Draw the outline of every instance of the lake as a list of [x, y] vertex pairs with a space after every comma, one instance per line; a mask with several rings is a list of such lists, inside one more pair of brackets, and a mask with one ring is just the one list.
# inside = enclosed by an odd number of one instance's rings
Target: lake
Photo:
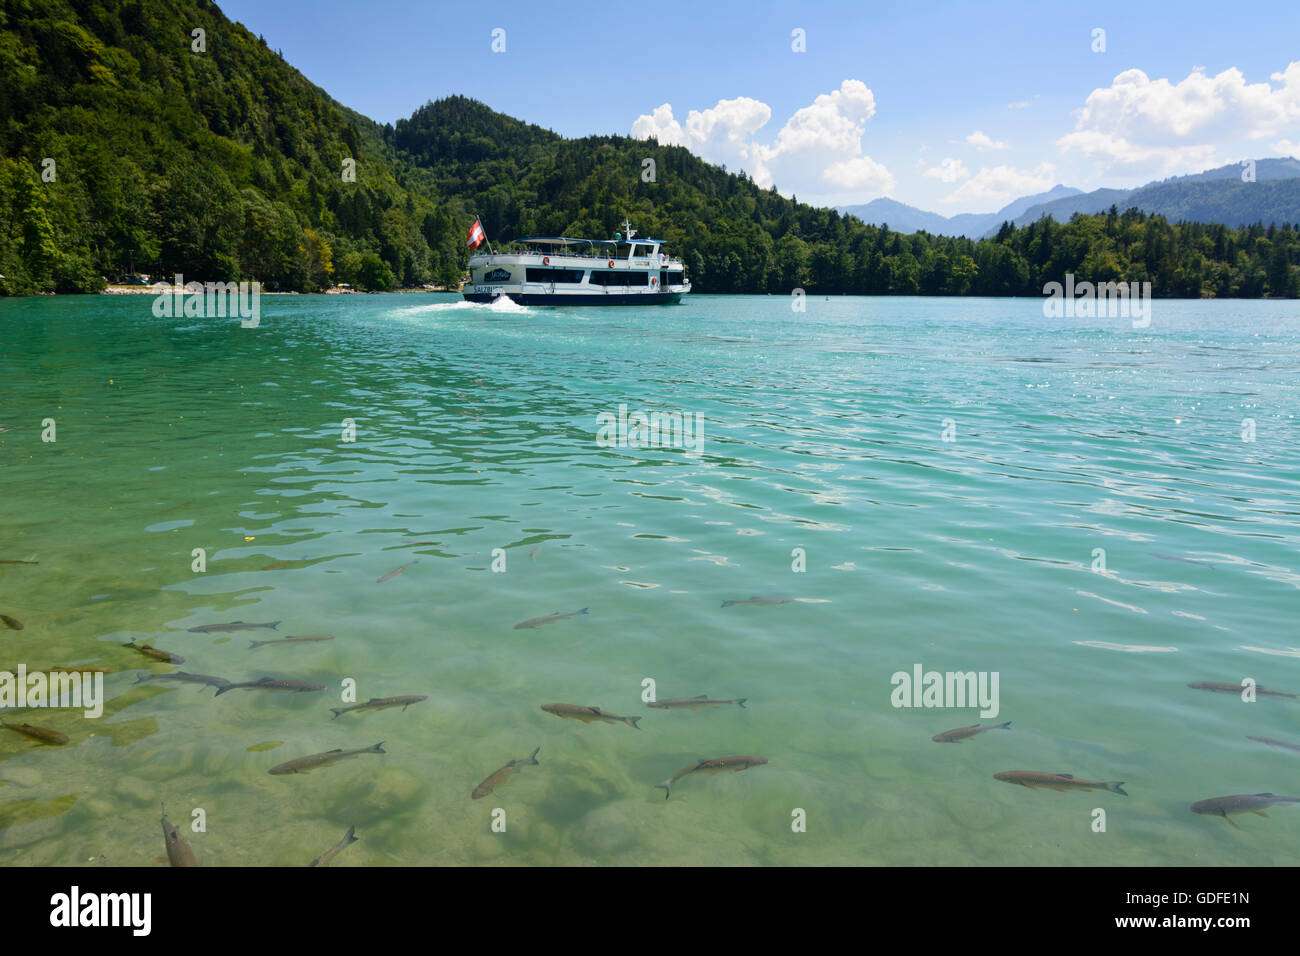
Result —
[[[1295, 865], [1300, 808], [1222, 818], [1191, 813], [1191, 802], [1234, 793], [1300, 794], [1300, 753], [1247, 737], [1300, 744], [1300, 699], [1189, 689], [1200, 680], [1300, 693], [1300, 311], [1292, 301], [1154, 301], [1148, 328], [1122, 318], [1044, 318], [1042, 300], [809, 297], [801, 314], [783, 297], [690, 296], [679, 306], [598, 309], [478, 306], [443, 293], [365, 296], [263, 296], [257, 329], [223, 318], [155, 318], [150, 295], [0, 300], [0, 463], [5, 503], [0, 560], [39, 562], [0, 565], [0, 609], [24, 628], [0, 627], [0, 669], [106, 666], [104, 715], [36, 707], [3, 715], [68, 735], [58, 747], [0, 728], [0, 862], [10, 865], [161, 865], [160, 802], [205, 866], [305, 865], [357, 827], [334, 866], [460, 864]], [[997, 706], [901, 706], [895, 674], [996, 676]], [[186, 658], [179, 670], [245, 683], [267, 677], [321, 683], [326, 690], [294, 693], [135, 680], [178, 670], [121, 646], [135, 640]], [[1125, 792], [1030, 789], [993, 778], [1016, 769], [1122, 784]], [[304, 774], [267, 774], [289, 759], [383, 742], [384, 755], [362, 754]], [[767, 759], [743, 772], [696, 773], [656, 786], [699, 761], [733, 754]], [[640, 723], [583, 722], [542, 711], [549, 702], [594, 706]], [[651, 443], [603, 425], [655, 413], [671, 428]], [[354, 700], [426, 694], [409, 708], [331, 714]], [[697, 710], [648, 708], [649, 695], [746, 700]], [[517, 773], [483, 800], [470, 794], [492, 772], [522, 757]], [[930, 739], [952, 728], [1007, 723], [957, 744]], [[203, 634], [188, 629], [238, 620], [279, 627]], [[251, 641], [307, 635], [334, 639], [253, 647]]]

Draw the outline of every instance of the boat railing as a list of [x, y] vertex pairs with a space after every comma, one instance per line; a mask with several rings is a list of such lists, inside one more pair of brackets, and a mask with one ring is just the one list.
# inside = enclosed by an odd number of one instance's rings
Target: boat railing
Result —
[[[533, 256], [537, 258], [554, 257], [572, 258], [597, 261], [609, 260], [610, 256], [605, 256], [565, 252], [550, 252], [521, 248], [499, 251], [495, 255]], [[672, 264], [682, 264], [683, 260], [678, 257], [672, 257], [661, 254], [659, 258], [661, 265]], [[628, 262], [628, 258], [615, 258], [614, 262]], [[654, 258], [649, 256], [632, 257], [641, 259]]]

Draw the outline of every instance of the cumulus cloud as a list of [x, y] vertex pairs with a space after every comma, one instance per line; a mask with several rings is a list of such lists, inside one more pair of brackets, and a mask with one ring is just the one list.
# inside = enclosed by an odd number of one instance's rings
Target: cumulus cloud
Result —
[[885, 166], [863, 154], [861, 141], [867, 124], [877, 111], [873, 93], [862, 81], [848, 79], [837, 90], [817, 96], [813, 103], [794, 112], [770, 141], [761, 141], [756, 134], [771, 120], [771, 110], [765, 103], [747, 97], [719, 101], [712, 109], [689, 111], [684, 124], [676, 119], [671, 105], [665, 103], [649, 114], [643, 114], [632, 124], [631, 135], [639, 140], [655, 136], [660, 143], [684, 146], [711, 162], [745, 170], [763, 188], [776, 184], [784, 193], [849, 194], [854, 201], [862, 201], [864, 192], [886, 194], [894, 189], [895, 179]]
[[999, 150], [1008, 148], [1007, 144], [1002, 141], [994, 141], [986, 134], [979, 130], [975, 130], [964, 139], [967, 143], [981, 150], [991, 149], [992, 150]]
[[1300, 143], [1295, 142], [1285, 139], [1270, 144], [1270, 148], [1277, 152], [1279, 155], [1287, 157], [1300, 157]]
[[1213, 164], [1216, 150], [1239, 141], [1276, 136], [1300, 124], [1300, 61], [1294, 61], [1283, 71], [1271, 74], [1271, 82], [1247, 83], [1240, 69], [1230, 68], [1214, 76], [1196, 70], [1176, 84], [1165, 78], [1152, 80], [1140, 69], [1129, 69], [1116, 76], [1109, 87], [1094, 89], [1076, 115], [1075, 130], [1056, 141], [1063, 151], [1078, 150], [1097, 161], [1103, 169], [1164, 173], [1184, 168], [1203, 168]]
[[1005, 165], [982, 169], [952, 193], [939, 201], [946, 203], [987, 203], [991, 201], [1002, 203], [1019, 196], [1043, 192], [1052, 187], [1055, 165], [1043, 161], [1031, 170], [1024, 170]]
[[1032, 105], [1032, 101], [1027, 100], [1023, 101], [1019, 101], [1008, 104], [1006, 108], [1017, 110], [1027, 108]]
[[960, 159], [944, 158], [937, 167], [929, 168], [922, 174], [926, 177], [938, 179], [943, 182], [950, 183], [963, 179], [969, 178], [971, 174], [965, 167]]

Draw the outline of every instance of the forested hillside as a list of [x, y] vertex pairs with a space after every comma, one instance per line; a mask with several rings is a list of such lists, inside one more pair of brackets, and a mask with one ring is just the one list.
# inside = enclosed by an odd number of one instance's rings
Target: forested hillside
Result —
[[[343, 107], [205, 0], [8, 0], [0, 9], [0, 280], [3, 294], [93, 291], [132, 272], [210, 280], [257, 279], [270, 289], [317, 291], [339, 281], [370, 289], [458, 282], [466, 261], [464, 235], [477, 214], [495, 245], [536, 234], [609, 238], [628, 216], [641, 235], [665, 238], [700, 292], [900, 294], [1041, 295], [1043, 285], [1072, 271], [1080, 281], [1152, 281], [1155, 296], [1294, 296], [1300, 293], [1300, 238], [1294, 226], [1238, 228], [1170, 222], [1136, 212], [1077, 217], [1065, 225], [1046, 220], [978, 241], [894, 232], [785, 198], [676, 147], [612, 136], [568, 140], [457, 95], [427, 104], [407, 120], [383, 127]], [[195, 51], [192, 30], [205, 30], [205, 50]], [[355, 160], [355, 182], [343, 177], [347, 159]]]

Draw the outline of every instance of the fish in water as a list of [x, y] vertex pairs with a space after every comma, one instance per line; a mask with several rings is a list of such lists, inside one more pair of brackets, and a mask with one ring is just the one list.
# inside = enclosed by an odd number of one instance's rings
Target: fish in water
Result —
[[55, 745], [63, 745], [68, 743], [69, 739], [66, 735], [50, 729], [28, 724], [9, 724], [0, 720], [0, 726], [23, 734], [45, 743]]
[[710, 698], [706, 695], [702, 695], [692, 698], [673, 698], [647, 702], [647, 706], [651, 708], [668, 710], [683, 709], [695, 710], [704, 706], [711, 706], [715, 709], [724, 705], [734, 704], [744, 709], [745, 701], [749, 698], [731, 699], [716, 699]]
[[328, 866], [330, 861], [341, 851], [353, 843], [359, 841], [355, 834], [355, 824], [349, 828], [349, 829], [340, 842], [312, 861], [309, 865], [311, 867], [323, 867]]
[[384, 698], [372, 698], [367, 702], [341, 708], [331, 708], [336, 718], [342, 714], [353, 711], [380, 710], [400, 706], [404, 710], [412, 704], [427, 700], [427, 695], [416, 695], [412, 696], [400, 696]]
[[1087, 790], [1101, 789], [1128, 796], [1122, 788], [1123, 782], [1100, 782], [1076, 779], [1072, 775], [1064, 773], [1052, 773], [1029, 771], [1010, 771], [994, 774], [994, 779], [1013, 784], [1017, 784], [1030, 788], [1044, 787], [1063, 792], [1069, 789]]
[[346, 751], [339, 749], [295, 759], [275, 766], [269, 769], [268, 773], [273, 775], [296, 774], [307, 773], [311, 771], [357, 755], [369, 753], [386, 754], [381, 742], [369, 747]]
[[996, 729], [1009, 729], [1011, 725], [1010, 721], [997, 725], [985, 725], [977, 724], [947, 731], [933, 736], [931, 741], [938, 742], [960, 742], [985, 731]]
[[[1216, 692], [1241, 694], [1245, 689], [1245, 685], [1222, 682], [1193, 682], [1186, 685], [1190, 688]], [[1255, 685], [1254, 689], [1255, 695], [1297, 699], [1297, 694], [1269, 690]]]
[[178, 828], [166, 818], [165, 803], [162, 807], [162, 816], [161, 821], [168, 859], [172, 867], [196, 867], [200, 866], [192, 850], [180, 833]]
[[791, 597], [770, 597], [760, 596], [741, 600], [726, 600], [721, 603], [723, 608], [735, 605], [758, 605], [762, 606], [771, 605], [780, 605], [794, 601], [795, 599]]
[[665, 801], [670, 797], [671, 787], [678, 779], [693, 773], [700, 772], [712, 774], [723, 771], [742, 772], [752, 766], [763, 765], [770, 762], [765, 758], [750, 756], [729, 756], [702, 760], [679, 771], [672, 777], [656, 785], [666, 790]]
[[1234, 813], [1251, 812], [1266, 817], [1265, 807], [1280, 804], [1300, 803], [1300, 797], [1277, 796], [1271, 793], [1258, 793], [1223, 796], [1204, 800], [1191, 804], [1190, 808], [1194, 813], [1220, 816], [1239, 829], [1236, 823], [1229, 818], [1227, 814]]
[[304, 559], [289, 559], [287, 560], [280, 560], [263, 567], [261, 570], [271, 570], [286, 567], [292, 565], [304, 563]]
[[170, 680], [216, 687], [219, 693], [221, 689], [228, 688], [232, 683], [228, 680], [220, 677], [198, 674], [192, 674], [179, 671], [157, 675], [141, 674], [134, 683], [139, 683], [154, 680]]
[[535, 560], [537, 555], [541, 549], [540, 544], [530, 550], [530, 560]]
[[260, 641], [256, 640], [251, 641], [250, 649], [255, 649], [260, 646], [285, 644], [294, 643], [317, 642], [336, 639], [333, 635], [306, 635], [304, 636], [290, 636], [278, 639]]
[[1248, 736], [1247, 739], [1268, 745], [1290, 750], [1300, 752], [1300, 744], [1290, 743], [1274, 739], [1254, 736]]
[[559, 612], [555, 612], [551, 614], [533, 618], [523, 621], [513, 626], [513, 629], [535, 628], [551, 622], [571, 617], [582, 614], [588, 614], [589, 608], [585, 607], [576, 611], [563, 613]]
[[233, 683], [219, 689], [216, 696], [236, 688], [251, 689], [279, 690], [296, 693], [325, 690], [324, 685], [298, 680], [275, 679], [267, 677], [254, 682]]
[[38, 565], [40, 562], [15, 559], [0, 559], [0, 565]]
[[24, 625], [17, 619], [5, 614], [0, 614], [0, 621], [3, 621], [10, 629], [20, 630], [24, 629]]
[[503, 767], [496, 771], [480, 783], [472, 793], [472, 799], [479, 799], [491, 793], [497, 788], [508, 783], [512, 775], [526, 765], [539, 765], [536, 757], [541, 747], [537, 747], [529, 757], [512, 760]]
[[553, 703], [541, 706], [541, 710], [563, 718], [574, 718], [586, 723], [597, 721], [612, 723], [622, 722], [639, 730], [638, 721], [643, 718], [614, 715], [604, 711], [596, 706], [589, 706], [560, 703]]
[[139, 652], [146, 656], [162, 662], [176, 664], [183, 664], [186, 660], [178, 655], [155, 648], [149, 645], [138, 645], [133, 642], [123, 645]]
[[376, 580], [376, 583], [382, 583], [401, 573], [413, 564], [418, 562], [418, 558], [416, 561], [409, 562], [385, 574]]
[[249, 630], [263, 628], [276, 629], [280, 621], [265, 623], [253, 623], [238, 621], [225, 623], [212, 624], [189, 628], [187, 632], [198, 633], [208, 633]]
[[1215, 570], [1215, 565], [1209, 563], [1172, 555], [1150, 552], [1147, 554], [1161, 559], [1186, 563], [1204, 566]]

